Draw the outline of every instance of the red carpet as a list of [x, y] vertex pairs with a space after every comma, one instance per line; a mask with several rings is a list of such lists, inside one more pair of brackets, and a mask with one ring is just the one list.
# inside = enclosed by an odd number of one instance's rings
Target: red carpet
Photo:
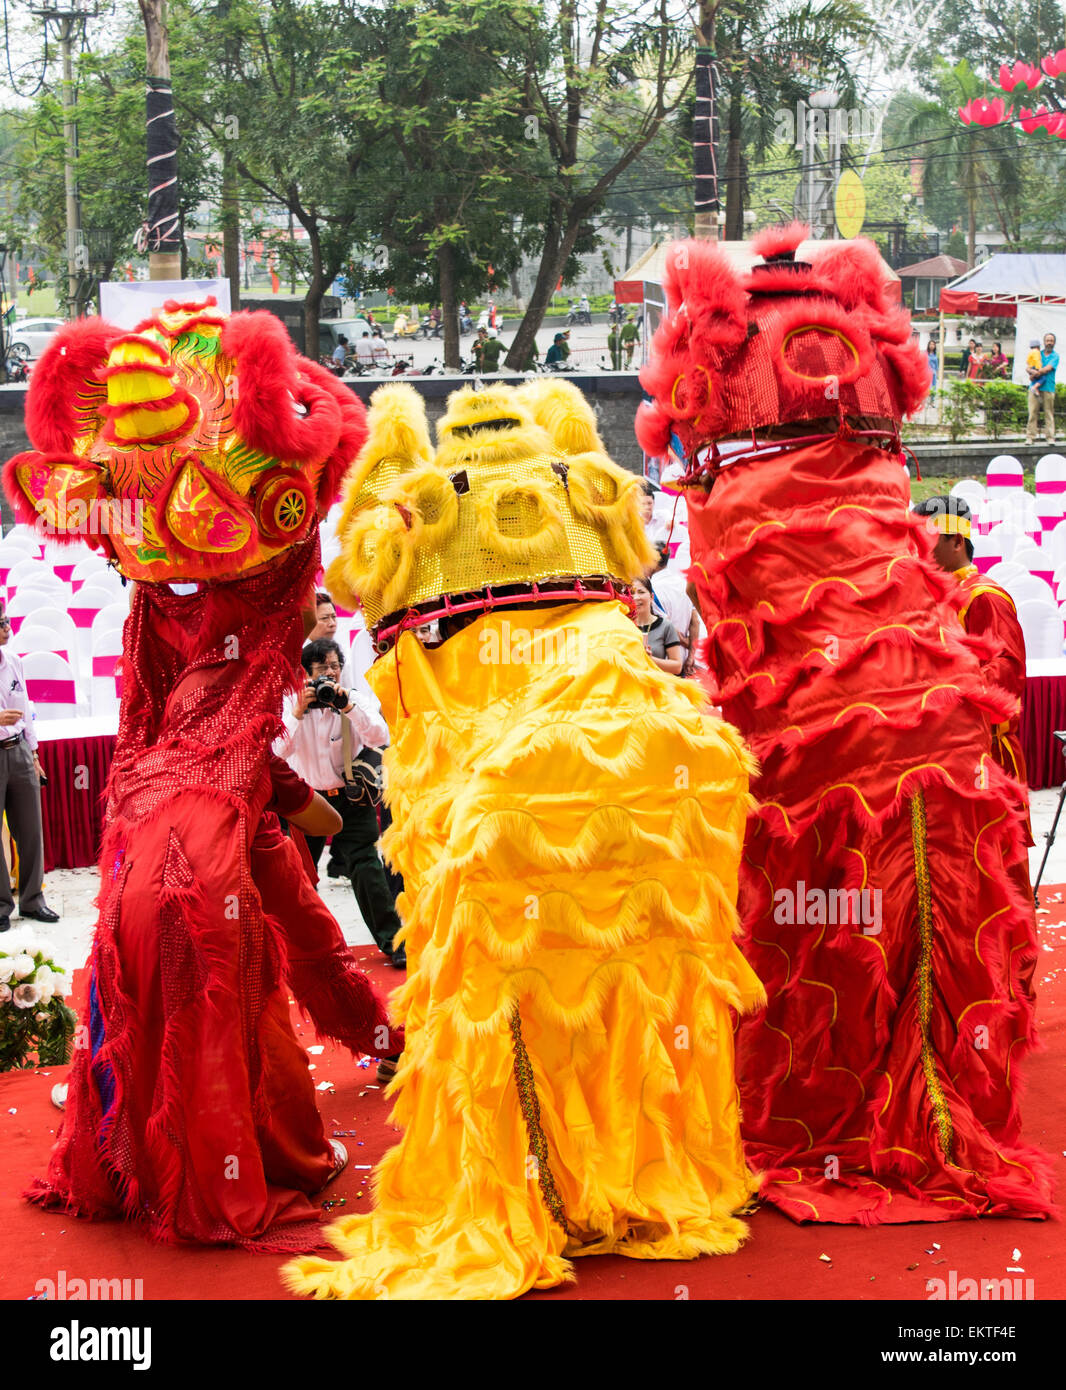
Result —
[[[577, 1261], [578, 1284], [526, 1296], [531, 1299], [640, 1299], [927, 1300], [929, 1279], [1031, 1279], [1037, 1300], [1066, 1298], [1066, 1224], [997, 1220], [869, 1228], [794, 1224], [771, 1209], [760, 1209], [750, 1218], [750, 1241], [737, 1255], [686, 1262], [640, 1262], [609, 1255]], [[65, 1076], [65, 1069], [0, 1075], [0, 1227], [4, 1232], [4, 1258], [0, 1265], [0, 1299], [32, 1298], [40, 1280], [109, 1279], [141, 1279], [144, 1299], [287, 1299], [277, 1274], [281, 1258], [225, 1249], [178, 1249], [150, 1244], [138, 1231], [120, 1222], [90, 1223], [33, 1209], [18, 1196], [29, 1177], [43, 1172], [59, 1117], [49, 1101], [51, 1087]], [[1043, 890], [1051, 911], [1040, 916], [1041, 954], [1036, 976], [1043, 1051], [1029, 1062], [1023, 1112], [1027, 1140], [1045, 1148], [1056, 1160], [1059, 1202], [1066, 1202], [1066, 1127], [1062, 1101], [1066, 1038], [1066, 886]], [[322, 1092], [320, 1106], [330, 1134], [341, 1130], [350, 1155], [350, 1167], [325, 1193], [337, 1214], [369, 1209], [368, 1168], [395, 1139], [373, 1067], [361, 1068], [332, 1045], [311, 1058], [316, 1083], [331, 1082], [335, 1089]], [[364, 965], [379, 988], [391, 988], [398, 978], [373, 950], [365, 952]], [[309, 1025], [298, 1025], [310, 1048], [316, 1044]]]

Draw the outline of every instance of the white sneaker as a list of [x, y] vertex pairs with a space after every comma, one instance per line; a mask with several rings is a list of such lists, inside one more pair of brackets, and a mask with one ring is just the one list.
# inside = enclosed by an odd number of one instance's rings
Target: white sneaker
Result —
[[68, 1083], [57, 1083], [51, 1090], [51, 1100], [53, 1105], [60, 1110], [64, 1110], [68, 1092]]

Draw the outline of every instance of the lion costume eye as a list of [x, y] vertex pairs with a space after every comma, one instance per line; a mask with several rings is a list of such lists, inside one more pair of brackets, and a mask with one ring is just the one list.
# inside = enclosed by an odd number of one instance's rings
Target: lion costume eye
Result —
[[374, 594], [384, 611], [392, 611], [400, 602], [409, 580], [421, 525], [420, 518], [415, 518], [411, 529], [397, 506], [377, 506], [356, 516], [345, 540], [344, 575], [354, 595]]
[[387, 500], [406, 508], [409, 513], [418, 515], [421, 520], [421, 542], [427, 545], [441, 545], [453, 533], [458, 523], [459, 503], [454, 482], [446, 472], [435, 466], [425, 466], [403, 477]]
[[532, 483], [519, 484], [504, 481], [490, 485], [478, 500], [477, 513], [480, 533], [486, 543], [509, 560], [530, 560], [546, 554], [565, 542], [565, 532], [559, 507], [546, 488]]

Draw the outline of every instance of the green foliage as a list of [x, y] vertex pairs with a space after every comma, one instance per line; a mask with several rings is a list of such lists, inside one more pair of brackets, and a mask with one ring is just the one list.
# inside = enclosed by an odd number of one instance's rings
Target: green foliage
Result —
[[950, 440], [954, 443], [972, 432], [974, 422], [982, 404], [982, 387], [975, 382], [962, 380], [946, 383], [943, 394], [945, 398], [944, 422], [947, 427]]
[[993, 439], [999, 439], [1005, 432], [1013, 432], [1025, 427], [1027, 419], [1027, 388], [1010, 382], [991, 380], [981, 385], [986, 426]]

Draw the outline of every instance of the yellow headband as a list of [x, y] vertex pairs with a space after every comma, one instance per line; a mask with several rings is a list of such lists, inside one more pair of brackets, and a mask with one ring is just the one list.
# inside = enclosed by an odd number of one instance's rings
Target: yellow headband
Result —
[[941, 534], [948, 535], [958, 534], [964, 537], [971, 537], [971, 519], [953, 514], [936, 514], [932, 519], [937, 529]]

